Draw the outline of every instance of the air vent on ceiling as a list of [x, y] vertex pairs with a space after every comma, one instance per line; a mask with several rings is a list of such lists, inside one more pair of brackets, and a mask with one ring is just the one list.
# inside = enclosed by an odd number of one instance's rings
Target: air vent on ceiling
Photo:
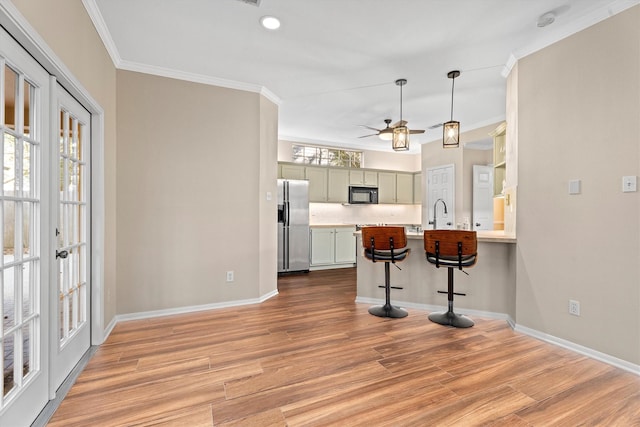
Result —
[[237, 0], [239, 1], [256, 6], [260, 6], [260, 4], [261, 0]]

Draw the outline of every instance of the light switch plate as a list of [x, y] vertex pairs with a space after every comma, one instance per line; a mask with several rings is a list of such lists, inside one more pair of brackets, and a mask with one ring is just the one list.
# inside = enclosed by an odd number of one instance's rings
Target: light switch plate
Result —
[[625, 192], [636, 192], [637, 190], [637, 176], [623, 176], [622, 183], [622, 191]]
[[578, 180], [570, 180], [569, 183], [569, 194], [572, 195], [576, 195], [581, 193], [581, 180], [577, 179]]

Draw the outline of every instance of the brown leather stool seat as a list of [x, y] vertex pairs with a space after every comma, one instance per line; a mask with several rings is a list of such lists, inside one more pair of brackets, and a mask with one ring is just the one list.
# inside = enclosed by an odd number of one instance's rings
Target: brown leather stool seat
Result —
[[428, 316], [431, 321], [444, 325], [464, 328], [473, 326], [474, 322], [465, 316], [454, 313], [453, 308], [454, 295], [466, 295], [454, 292], [454, 269], [462, 270], [474, 266], [477, 260], [477, 237], [475, 231], [452, 230], [424, 230], [424, 247], [427, 261], [439, 268], [445, 266], [448, 270], [448, 291], [437, 291], [448, 294], [448, 311], [439, 313], [433, 313]]
[[[406, 247], [407, 243], [406, 235], [404, 227], [394, 226], [362, 227], [362, 242], [364, 249], [364, 257], [373, 262], [385, 262], [385, 285], [379, 287], [384, 287], [385, 291], [385, 304], [371, 307], [368, 310], [370, 314], [381, 317], [399, 318], [407, 316], [408, 312], [403, 308], [392, 306], [390, 302], [390, 291], [392, 287], [390, 283], [390, 264], [394, 264], [402, 261], [409, 255], [410, 249]], [[403, 288], [394, 286], [395, 290]]]

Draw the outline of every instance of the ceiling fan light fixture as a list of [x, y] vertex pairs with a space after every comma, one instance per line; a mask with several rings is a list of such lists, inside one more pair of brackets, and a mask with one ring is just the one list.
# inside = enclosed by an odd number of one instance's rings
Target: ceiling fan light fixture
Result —
[[394, 128], [392, 138], [392, 147], [394, 151], [405, 151], [409, 150], [410, 134], [409, 129], [405, 126], [398, 126]]
[[459, 147], [459, 135], [460, 123], [453, 120], [454, 90], [455, 78], [460, 75], [460, 71], [454, 70], [447, 73], [448, 78], [452, 79], [451, 111], [451, 120], [443, 124], [443, 148], [455, 148]]

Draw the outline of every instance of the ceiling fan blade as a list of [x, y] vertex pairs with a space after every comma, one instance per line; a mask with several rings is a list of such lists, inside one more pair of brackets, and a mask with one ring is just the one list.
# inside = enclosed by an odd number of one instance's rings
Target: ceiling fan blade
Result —
[[359, 125], [359, 126], [372, 130], [379, 132], [382, 130], [376, 128], [365, 125]]
[[439, 123], [428, 127], [429, 130], [435, 129], [439, 128], [443, 126], [443, 123]]
[[371, 135], [366, 135], [360, 136], [357, 138], [362, 138], [374, 136], [376, 136], [379, 134], [369, 134]]
[[384, 134], [391, 133], [393, 132], [393, 128], [389, 127], [379, 131], [379, 134]]
[[406, 126], [408, 122], [404, 120], [400, 120], [392, 125], [391, 128], [394, 128], [400, 126]]
[[425, 130], [420, 130], [412, 129], [408, 131], [411, 133], [409, 134], [421, 134], [425, 132]]

